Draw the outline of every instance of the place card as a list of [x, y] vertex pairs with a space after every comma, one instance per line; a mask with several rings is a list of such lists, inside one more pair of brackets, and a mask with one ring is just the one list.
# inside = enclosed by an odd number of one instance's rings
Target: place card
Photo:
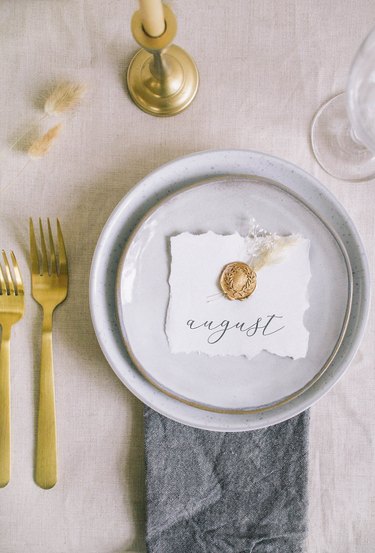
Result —
[[197, 352], [211, 356], [245, 356], [250, 359], [264, 350], [279, 356], [297, 359], [306, 357], [309, 339], [309, 333], [304, 324], [304, 314], [308, 307], [308, 284], [311, 276], [309, 256], [310, 241], [300, 236], [293, 236], [284, 250], [275, 260], [271, 259], [256, 272], [256, 288], [252, 295], [242, 300], [229, 300], [220, 289], [220, 275], [227, 264], [238, 261], [249, 264], [249, 254], [252, 238], [242, 236], [237, 233], [230, 235], [218, 235], [211, 231], [204, 234], [183, 233], [170, 238], [171, 268], [169, 280], [170, 295], [165, 328], [171, 352], [176, 354]]

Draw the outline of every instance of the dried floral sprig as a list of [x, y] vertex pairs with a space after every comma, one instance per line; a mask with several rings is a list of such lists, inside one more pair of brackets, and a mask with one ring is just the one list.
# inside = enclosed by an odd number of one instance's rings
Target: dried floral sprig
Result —
[[282, 260], [288, 248], [296, 243], [299, 237], [299, 235], [280, 236], [275, 233], [271, 233], [260, 226], [253, 217], [250, 220], [248, 235], [246, 239], [246, 250], [249, 257], [248, 264], [256, 271], [258, 271], [266, 265], [278, 263]]
[[28, 154], [30, 158], [37, 159], [43, 157], [50, 149], [55, 140], [59, 134], [62, 128], [62, 123], [60, 123], [55, 126], [51, 128], [41, 137], [35, 140], [30, 146], [28, 150]]
[[[62, 82], [54, 87], [45, 100], [43, 105], [44, 115], [36, 123], [40, 123], [47, 118], [51, 116], [58, 116], [72, 108], [75, 107], [85, 94], [87, 90], [87, 86], [83, 84], [70, 82]], [[30, 127], [29, 129], [16, 139], [9, 148], [11, 150], [25, 138], [30, 133], [31, 129]]]
[[273, 244], [268, 243], [266, 238], [261, 239], [264, 245], [262, 249], [261, 243], [257, 247], [257, 253], [251, 265], [256, 272], [267, 265], [276, 264], [280, 262], [284, 259], [287, 249], [292, 246], [295, 245], [300, 237], [299, 235], [291, 235], [287, 236], [274, 236]]
[[33, 141], [29, 147], [27, 153], [29, 158], [25, 164], [16, 176], [17, 179], [23, 172], [32, 160], [37, 160], [45, 156], [48, 152], [52, 146], [57, 137], [60, 133], [63, 125], [60, 123], [49, 129], [45, 134], [44, 134], [39, 138]]
[[54, 88], [45, 101], [44, 108], [45, 113], [49, 116], [56, 116], [76, 106], [86, 92], [87, 88], [86, 85], [69, 82], [62, 82]]

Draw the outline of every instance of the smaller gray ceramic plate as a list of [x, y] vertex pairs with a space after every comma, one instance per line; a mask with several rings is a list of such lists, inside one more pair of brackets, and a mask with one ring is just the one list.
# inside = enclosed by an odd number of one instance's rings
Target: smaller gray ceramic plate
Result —
[[[341, 239], [319, 216], [291, 191], [277, 183], [260, 177], [243, 177], [227, 176], [196, 184], [163, 200], [145, 216], [130, 238], [119, 266], [118, 289], [118, 308], [122, 331], [128, 351], [135, 365], [150, 382], [169, 395], [194, 406], [219, 412], [252, 412], [273, 408], [305, 392], [324, 372], [333, 360], [344, 336], [349, 317], [352, 297], [352, 277], [349, 259]], [[262, 227], [281, 235], [299, 234], [310, 241], [311, 278], [308, 290], [309, 307], [303, 320], [310, 334], [307, 357], [295, 360], [271, 354], [265, 351], [250, 360], [243, 356], [209, 356], [197, 353], [171, 354], [165, 330], [165, 323], [170, 293], [168, 281], [170, 265], [169, 237], [186, 231], [195, 234], [211, 231], [221, 235], [238, 233], [246, 235], [250, 218], [255, 218]], [[241, 309], [250, 316], [252, 304], [240, 304]]]

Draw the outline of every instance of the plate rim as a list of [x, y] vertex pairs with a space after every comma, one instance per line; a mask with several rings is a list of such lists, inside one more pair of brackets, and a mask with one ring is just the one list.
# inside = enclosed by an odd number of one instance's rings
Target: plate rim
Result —
[[[305, 170], [291, 162], [276, 156], [255, 150], [221, 148], [223, 149], [208, 149], [175, 158], [159, 166], [144, 177], [126, 193], [113, 209], [100, 234], [94, 252], [90, 272], [89, 300], [90, 312], [95, 333], [104, 356], [119, 379], [140, 401], [167, 417], [186, 425], [212, 431], [221, 431], [240, 432], [262, 428], [276, 424], [295, 416], [310, 407], [329, 392], [345, 373], [357, 352], [363, 337], [369, 315], [371, 300], [371, 287], [368, 261], [359, 232], [347, 211], [326, 186]], [[259, 167], [264, 161], [267, 165], [274, 163], [279, 174], [284, 174], [285, 170], [296, 174], [298, 178], [308, 182], [318, 194], [324, 194], [330, 204], [334, 205], [339, 215], [346, 223], [351, 232], [356, 247], [362, 275], [361, 280], [361, 299], [358, 311], [360, 316], [345, 359], [340, 362], [334, 376], [320, 390], [309, 389], [304, 403], [293, 404], [290, 412], [281, 411], [275, 416], [266, 418], [262, 415], [250, 418], [246, 415], [229, 415], [217, 416], [213, 414], [202, 419], [198, 410], [191, 408], [182, 412], [175, 408], [174, 400], [165, 401], [161, 406], [153, 395], [146, 395], [138, 389], [143, 384], [136, 381], [128, 360], [124, 358], [124, 352], [117, 350], [118, 344], [112, 331], [110, 318], [106, 317], [108, 310], [108, 304], [104, 298], [100, 298], [101, 288], [101, 279], [107, 275], [108, 267], [101, 272], [101, 255], [106, 256], [108, 241], [114, 247], [116, 243], [113, 234], [122, 212], [135, 195], [142, 195], [142, 191], [154, 186], [153, 179], [159, 175], [168, 176], [170, 187], [175, 180], [168, 173], [172, 170], [181, 170], [186, 162], [198, 164], [198, 168], [193, 171], [193, 176], [185, 171], [179, 178], [185, 182], [192, 178], [230, 174], [236, 175], [240, 166], [246, 168], [240, 172], [254, 172], [254, 165], [260, 171]], [[96, 306], [97, 295], [100, 300]]]
[[[195, 182], [169, 194], [155, 203], [141, 218], [128, 237], [118, 264], [116, 279], [116, 302], [117, 314], [122, 338], [132, 362], [144, 377], [150, 383], [163, 393], [176, 400], [196, 408], [215, 413], [230, 414], [254, 414], [272, 410], [289, 402], [306, 392], [326, 371], [334, 360], [345, 337], [350, 318], [353, 294], [353, 279], [351, 262], [343, 241], [336, 231], [306, 202], [297, 194], [292, 191], [285, 185], [269, 178], [256, 175], [227, 175], [212, 177]], [[318, 219], [331, 235], [338, 245], [345, 262], [346, 272], [348, 281], [347, 292], [347, 300], [343, 322], [339, 335], [330, 353], [320, 369], [306, 384], [296, 391], [274, 402], [255, 407], [233, 408], [222, 408], [196, 401], [177, 394], [167, 387], [166, 388], [149, 374], [138, 359], [131, 346], [130, 341], [127, 336], [122, 308], [122, 291], [121, 280], [126, 258], [134, 239], [146, 221], [167, 202], [189, 191], [220, 181], [224, 182], [230, 178], [235, 181], [258, 179], [286, 193], [300, 203]]]

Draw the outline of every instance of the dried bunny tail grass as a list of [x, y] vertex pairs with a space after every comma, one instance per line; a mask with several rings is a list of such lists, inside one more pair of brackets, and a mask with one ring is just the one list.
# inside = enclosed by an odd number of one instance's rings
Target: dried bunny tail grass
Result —
[[86, 85], [69, 82], [63, 82], [55, 87], [46, 99], [44, 106], [44, 110], [47, 115], [58, 115], [74, 107], [84, 95], [87, 89]]
[[258, 271], [262, 268], [267, 265], [276, 264], [283, 260], [287, 249], [292, 246], [295, 245], [300, 238], [300, 235], [278, 236], [274, 235], [274, 241], [272, 246], [270, 247], [265, 246], [264, 249], [259, 252], [258, 256], [252, 266], [255, 271]]
[[50, 129], [40, 138], [39, 138], [32, 143], [28, 150], [28, 156], [35, 159], [43, 157], [47, 153], [51, 147], [53, 143], [61, 131], [62, 125], [60, 122], [59, 124], [55, 126]]

